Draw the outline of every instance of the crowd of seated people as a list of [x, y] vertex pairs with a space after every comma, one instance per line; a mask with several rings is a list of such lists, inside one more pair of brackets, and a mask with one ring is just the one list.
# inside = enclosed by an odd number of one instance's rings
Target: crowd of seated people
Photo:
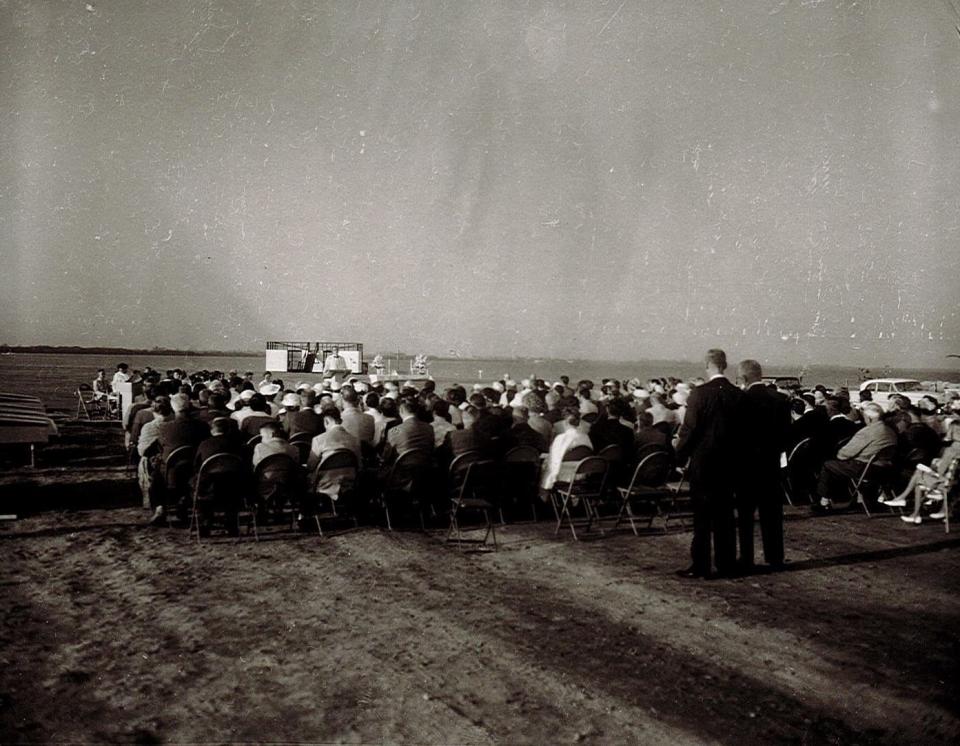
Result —
[[[414, 448], [429, 453], [441, 475], [460, 454], [475, 452], [496, 461], [520, 445], [541, 453], [540, 489], [545, 493], [554, 486], [566, 453], [583, 446], [595, 453], [616, 445], [627, 468], [638, 461], [637, 454], [652, 448], [671, 454], [689, 394], [703, 379], [604, 380], [598, 385], [586, 379], [572, 384], [565, 376], [553, 384], [533, 377], [517, 382], [507, 376], [488, 385], [452, 386], [440, 392], [431, 380], [419, 387], [388, 382], [377, 386], [355, 379], [289, 386], [267, 375], [256, 385], [253, 375], [202, 371], [191, 375], [176, 371], [148, 371], [143, 375], [143, 396], [126, 411], [124, 426], [133, 457], [139, 459], [138, 473], [145, 500], [153, 510], [152, 523], [166, 523], [172, 511], [183, 522], [190, 506], [185, 492], [171, 505], [164, 462], [175, 449], [188, 445], [197, 454], [190, 464], [194, 478], [205, 458], [227, 452], [241, 457], [252, 471], [268, 456], [285, 453], [310, 475], [328, 454], [345, 450], [354, 453], [359, 466], [384, 479], [401, 452]], [[957, 429], [949, 427], [949, 415], [960, 412], [960, 401], [928, 401], [919, 409], [905, 399], [892, 398], [888, 412], [868, 400], [852, 403], [846, 389], [828, 390], [821, 386], [808, 393], [785, 392], [794, 410], [789, 449], [807, 442], [810, 496], [816, 509], [832, 509], [850, 502], [849, 482], [861, 474], [869, 460], [887, 469], [890, 489], [900, 494], [892, 506], [902, 504], [918, 466], [930, 467]]]

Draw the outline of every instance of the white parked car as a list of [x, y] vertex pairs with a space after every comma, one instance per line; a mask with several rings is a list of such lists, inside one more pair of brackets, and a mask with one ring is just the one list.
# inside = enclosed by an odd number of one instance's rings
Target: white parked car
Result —
[[883, 378], [881, 379], [871, 379], [863, 382], [860, 386], [860, 390], [870, 390], [872, 394], [872, 400], [887, 409], [889, 397], [893, 394], [899, 394], [905, 396], [915, 405], [925, 396], [930, 395], [940, 400], [943, 394], [927, 388], [919, 380], [900, 378]]

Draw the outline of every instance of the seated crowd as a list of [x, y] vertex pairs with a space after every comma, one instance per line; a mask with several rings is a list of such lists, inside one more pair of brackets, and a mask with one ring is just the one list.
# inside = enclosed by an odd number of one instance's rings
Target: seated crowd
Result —
[[[284, 455], [297, 464], [310, 497], [293, 509], [303, 523], [316, 508], [316, 494], [336, 498], [336, 485], [312, 479], [324, 459], [336, 452], [349, 451], [369, 478], [362, 501], [371, 498], [400, 453], [414, 448], [429, 453], [441, 475], [459, 454], [478, 452], [490, 460], [502, 459], [513, 447], [530, 446], [541, 455], [540, 487], [545, 493], [555, 485], [566, 453], [584, 445], [596, 454], [609, 445], [618, 446], [625, 475], [641, 454], [654, 447], [671, 455], [690, 391], [703, 379], [603, 380], [598, 387], [588, 379], [572, 384], [566, 375], [553, 384], [531, 377], [516, 383], [507, 376], [489, 385], [453, 386], [438, 392], [434, 382], [372, 385], [357, 379], [287, 386], [267, 374], [256, 384], [253, 374], [169, 371], [165, 376], [149, 369], [143, 375], [143, 396], [126, 411], [123, 423], [133, 457], [139, 459], [138, 474], [145, 501], [153, 508], [152, 524], [164, 523], [172, 510], [184, 522], [190, 509], [190, 490], [181, 489], [172, 502], [166, 462], [175, 450], [187, 445], [194, 454], [189, 471], [193, 480], [206, 460], [220, 453], [240, 457], [252, 473], [271, 456]], [[803, 441], [806, 454], [805, 485], [816, 509], [829, 509], [849, 501], [848, 482], [861, 473], [870, 459], [890, 470], [890, 482], [900, 494], [889, 504], [902, 506], [917, 484], [916, 469], [921, 465], [943, 475], [934, 462], [948, 442], [943, 461], [955, 458], [949, 444], [960, 429], [951, 425], [951, 415], [960, 413], [960, 401], [929, 402], [922, 409], [894, 396], [888, 412], [869, 401], [852, 403], [846, 390], [819, 386], [809, 393], [780, 392], [791, 400], [793, 419], [787, 456]], [[353, 509], [362, 514], [371, 504], [363, 501]], [[920, 522], [918, 509], [909, 520]]]

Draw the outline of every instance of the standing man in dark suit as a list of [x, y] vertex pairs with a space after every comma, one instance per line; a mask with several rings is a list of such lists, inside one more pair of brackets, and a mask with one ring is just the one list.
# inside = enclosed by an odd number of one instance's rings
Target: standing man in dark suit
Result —
[[790, 406], [786, 397], [762, 382], [762, 367], [757, 361], [749, 359], [740, 362], [739, 373], [745, 388], [741, 426], [743, 442], [742, 464], [736, 498], [740, 552], [739, 564], [741, 572], [751, 572], [754, 567], [754, 513], [759, 512], [764, 559], [771, 568], [782, 568], [784, 561], [783, 526], [783, 492], [780, 479], [780, 457], [788, 445], [791, 423]]
[[691, 391], [683, 423], [680, 428], [676, 450], [679, 463], [689, 462], [687, 469], [694, 515], [694, 533], [691, 545], [692, 566], [677, 574], [690, 578], [705, 578], [711, 575], [711, 537], [713, 542], [716, 570], [721, 577], [735, 574], [736, 554], [736, 527], [734, 515], [734, 478], [739, 447], [738, 419], [743, 393], [723, 376], [727, 365], [725, 351], [711, 348], [706, 355], [706, 368], [709, 381]]

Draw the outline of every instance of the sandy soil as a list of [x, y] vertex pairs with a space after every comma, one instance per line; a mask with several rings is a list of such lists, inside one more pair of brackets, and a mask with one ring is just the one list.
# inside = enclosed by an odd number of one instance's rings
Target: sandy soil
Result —
[[685, 563], [689, 534], [653, 531], [638, 538], [626, 531], [577, 543], [545, 523], [507, 526], [500, 552], [464, 554], [431, 535], [366, 528], [324, 538], [278, 533], [237, 543], [223, 536], [198, 545], [182, 530], [144, 528], [141, 509], [40, 514], [0, 528], [3, 549], [0, 729], [2, 742], [165, 742], [648, 743], [956, 743], [960, 735], [958, 668], [960, 534], [944, 535], [941, 524], [909, 527], [893, 517], [837, 516], [815, 519], [793, 510], [787, 523], [789, 571], [734, 580], [688, 581], [672, 574]]

